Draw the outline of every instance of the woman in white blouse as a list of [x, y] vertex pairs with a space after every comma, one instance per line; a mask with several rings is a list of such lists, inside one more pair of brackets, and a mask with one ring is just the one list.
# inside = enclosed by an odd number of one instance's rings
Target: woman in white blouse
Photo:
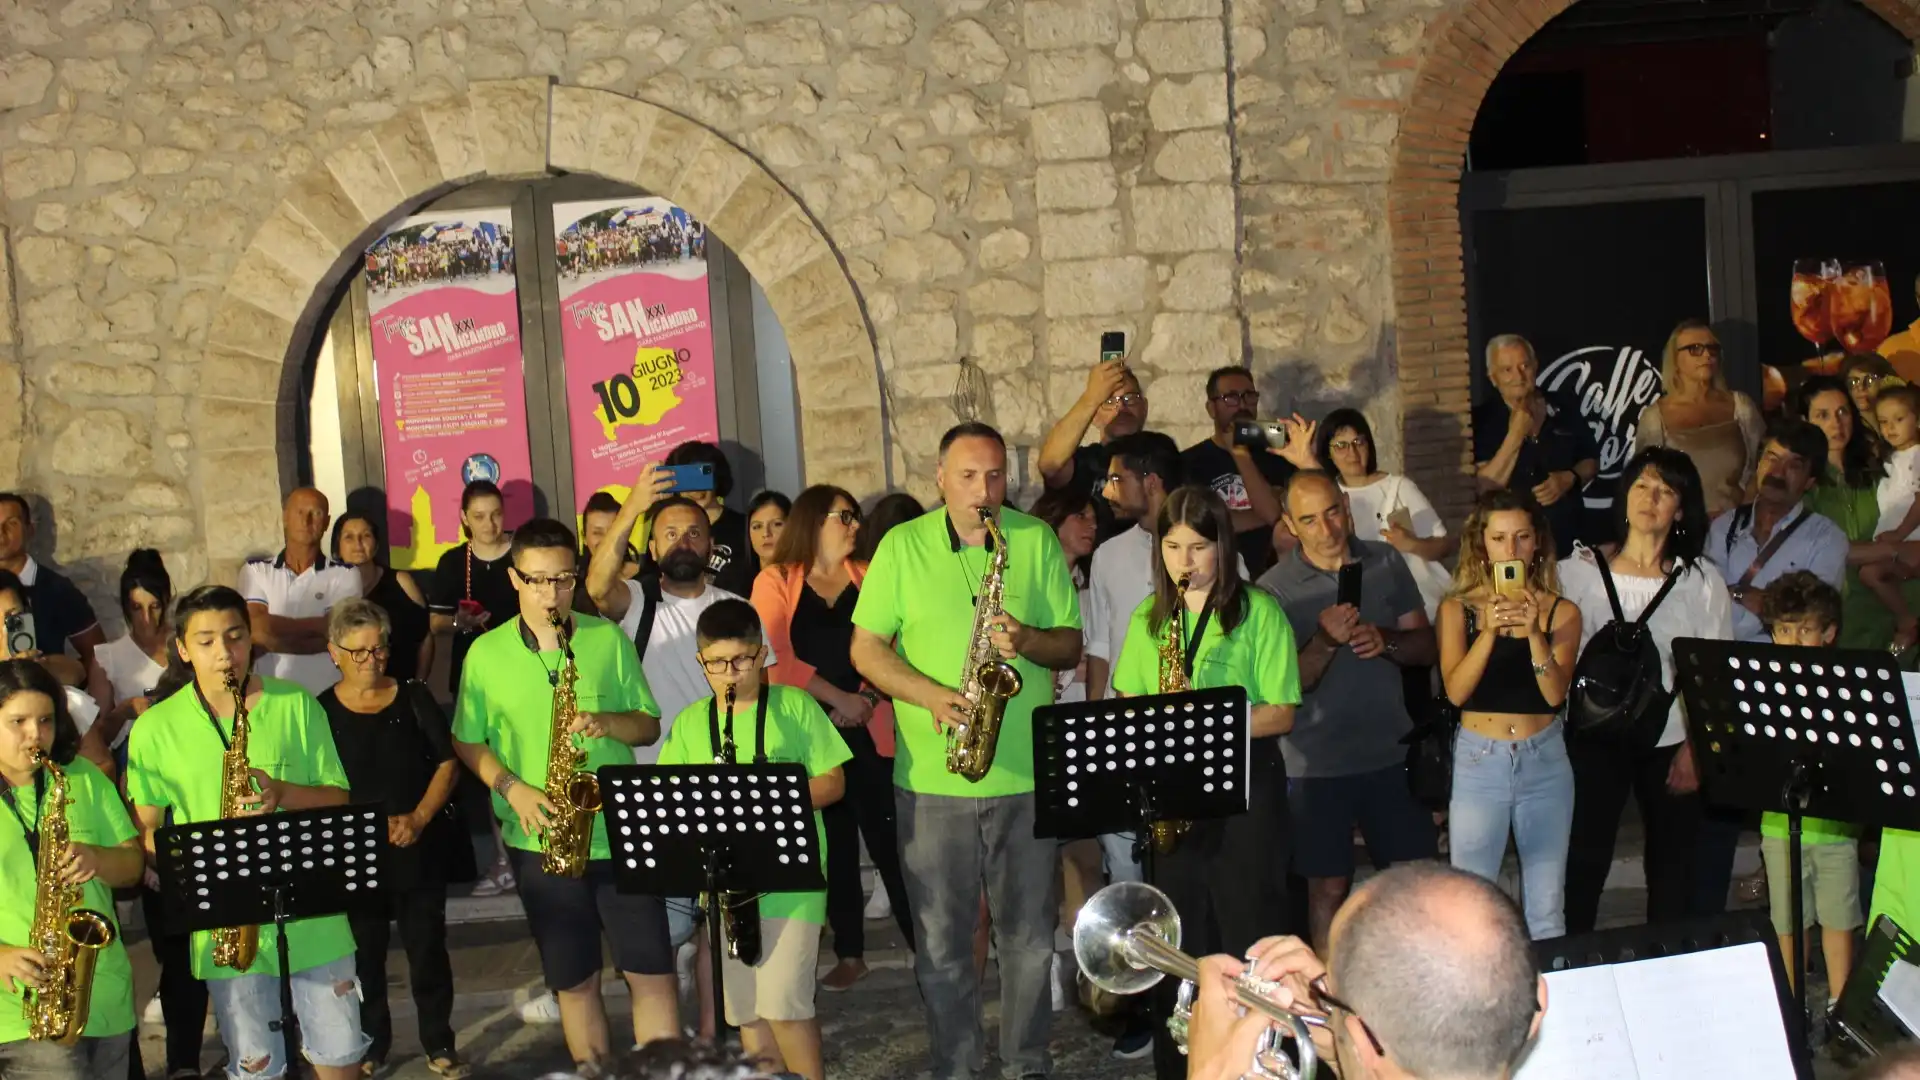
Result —
[[[1722, 576], [1702, 557], [1708, 522], [1702, 481], [1689, 456], [1679, 450], [1656, 446], [1640, 450], [1623, 469], [1614, 509], [1616, 542], [1599, 551], [1581, 546], [1559, 565], [1562, 594], [1581, 608], [1583, 653], [1597, 632], [1615, 618], [1602, 577], [1604, 558], [1627, 620], [1638, 618], [1672, 574], [1678, 578], [1646, 622], [1659, 651], [1665, 688], [1674, 689], [1672, 642], [1677, 637], [1732, 639], [1731, 602]], [[1685, 916], [1694, 892], [1701, 807], [1696, 766], [1686, 739], [1682, 701], [1674, 697], [1664, 728], [1651, 746], [1631, 744], [1624, 739], [1568, 734], [1567, 743], [1575, 780], [1575, 806], [1566, 880], [1566, 932], [1571, 935], [1594, 930], [1599, 899], [1611, 864], [1622, 811], [1629, 792], [1636, 797], [1645, 831], [1644, 866], [1650, 923]]]
[[90, 678], [89, 691], [105, 711], [100, 722], [108, 743], [118, 748], [131, 722], [160, 680], [168, 661], [169, 640], [168, 611], [173, 596], [170, 576], [158, 551], [140, 548], [129, 555], [121, 577], [118, 594], [128, 633], [95, 649], [96, 667]]
[[1452, 587], [1451, 573], [1441, 564], [1458, 550], [1458, 538], [1450, 535], [1437, 512], [1411, 478], [1379, 470], [1373, 437], [1367, 420], [1359, 410], [1344, 408], [1335, 410], [1313, 427], [1314, 455], [1322, 467], [1335, 476], [1349, 499], [1353, 535], [1358, 540], [1386, 542], [1401, 553], [1420, 591], [1430, 620], [1436, 617], [1438, 605]]

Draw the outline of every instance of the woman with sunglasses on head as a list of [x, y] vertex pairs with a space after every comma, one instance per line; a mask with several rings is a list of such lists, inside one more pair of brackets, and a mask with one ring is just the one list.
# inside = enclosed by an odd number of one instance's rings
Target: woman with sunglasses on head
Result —
[[[863, 835], [891, 910], [910, 950], [913, 945], [912, 925], [899, 861], [892, 778], [894, 736], [891, 704], [861, 678], [851, 662], [852, 618], [867, 565], [853, 556], [862, 525], [858, 503], [848, 491], [831, 485], [813, 485], [794, 498], [771, 562], [756, 577], [751, 595], [769, 647], [781, 662], [764, 670], [770, 683], [803, 688], [820, 703], [853, 756], [844, 766], [845, 798], [823, 811], [829, 848], [844, 852], [855, 852]], [[828, 860], [828, 918], [838, 962], [820, 981], [823, 990], [842, 992], [866, 976], [864, 902], [857, 858]]]
[[1761, 410], [1747, 394], [1728, 389], [1722, 363], [1723, 346], [1707, 321], [1691, 317], [1681, 322], [1670, 335], [1663, 350], [1662, 395], [1640, 412], [1635, 438], [1635, 451], [1651, 446], [1666, 446], [1687, 453], [1701, 475], [1709, 518], [1742, 504], [1754, 473], [1765, 425]]
[[338, 562], [357, 568], [371, 564], [380, 575], [363, 596], [386, 612], [390, 623], [388, 674], [402, 681], [422, 678], [432, 670], [435, 647], [426, 597], [410, 572], [396, 570], [379, 560], [385, 539], [372, 515], [351, 510], [335, 522], [332, 537], [332, 555]]
[[[1285, 768], [1278, 738], [1290, 730], [1301, 693], [1297, 651], [1291, 626], [1278, 602], [1264, 590], [1250, 587], [1239, 571], [1232, 519], [1224, 502], [1211, 490], [1190, 484], [1168, 495], [1154, 523], [1154, 592], [1135, 609], [1111, 677], [1115, 696], [1145, 697], [1182, 684], [1189, 688], [1246, 687], [1249, 705], [1250, 755], [1245, 773], [1249, 801], [1247, 813], [1196, 823], [1154, 862], [1154, 884], [1166, 891], [1183, 920], [1186, 949], [1193, 953], [1228, 952], [1238, 956], [1261, 937], [1285, 930], [1289, 832]], [[1154, 1053], [1158, 1075], [1167, 1080], [1185, 1075], [1185, 1062], [1162, 1026], [1156, 1033]], [[1175, 999], [1173, 985], [1164, 982], [1155, 999], [1159, 1018], [1168, 1015]], [[1167, 668], [1167, 652], [1176, 652], [1179, 671]]]

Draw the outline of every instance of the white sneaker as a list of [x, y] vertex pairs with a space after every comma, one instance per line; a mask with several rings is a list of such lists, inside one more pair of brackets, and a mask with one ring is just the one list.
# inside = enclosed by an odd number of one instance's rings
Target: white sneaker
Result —
[[1064, 957], [1059, 953], [1055, 953], [1052, 959], [1050, 979], [1052, 1010], [1057, 1013], [1067, 1009], [1070, 1000], [1065, 989]]
[[864, 910], [864, 918], [870, 920], [884, 920], [892, 918], [892, 910], [889, 896], [883, 884], [876, 883], [876, 887], [869, 898]]
[[560, 1013], [557, 1000], [551, 992], [544, 992], [539, 996], [528, 1000], [519, 1007], [519, 1014], [523, 1022], [530, 1024], [555, 1024], [560, 1022]]
[[142, 1023], [149, 1025], [162, 1025], [164, 1021], [164, 1016], [160, 1000], [157, 994], [149, 1000], [142, 1013]]

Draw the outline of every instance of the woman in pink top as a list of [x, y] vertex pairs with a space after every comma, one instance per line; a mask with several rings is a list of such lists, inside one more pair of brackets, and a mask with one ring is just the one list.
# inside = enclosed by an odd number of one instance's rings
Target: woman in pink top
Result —
[[816, 484], [795, 498], [771, 562], [756, 578], [751, 598], [765, 629], [767, 644], [782, 661], [767, 672], [772, 683], [802, 687], [824, 707], [854, 757], [845, 765], [846, 798], [823, 811], [827, 836], [828, 918], [839, 963], [820, 981], [824, 990], [844, 991], [864, 976], [864, 905], [857, 853], [863, 835], [909, 949], [913, 943], [905, 886], [900, 872], [895, 828], [891, 757], [894, 743], [892, 705], [862, 681], [851, 660], [852, 617], [867, 564], [852, 559], [862, 517], [854, 496], [837, 487]]

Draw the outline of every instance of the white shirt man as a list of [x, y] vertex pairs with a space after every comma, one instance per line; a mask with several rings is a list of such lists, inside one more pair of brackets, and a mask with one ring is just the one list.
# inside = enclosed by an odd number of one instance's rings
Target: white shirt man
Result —
[[[642, 659], [643, 672], [661, 710], [661, 737], [653, 745], [634, 747], [636, 763], [652, 764], [666, 740], [674, 719], [686, 707], [713, 694], [698, 661], [696, 628], [700, 616], [707, 608], [724, 599], [745, 599], [714, 585], [704, 584], [703, 591], [692, 597], [661, 591]], [[647, 605], [643, 582], [637, 579], [625, 580], [629, 603], [619, 625], [629, 638], [636, 638]], [[777, 659], [769, 648], [767, 662], [770, 667]]]
[[[333, 561], [321, 553], [312, 565], [296, 574], [288, 565], [284, 551], [274, 557], [249, 560], [239, 571], [238, 590], [250, 605], [263, 605], [270, 616], [291, 620], [324, 619], [334, 605], [362, 595], [360, 574], [353, 568]], [[337, 682], [340, 674], [322, 644], [319, 652], [268, 652], [258, 658], [255, 668], [260, 674], [295, 681], [316, 697]]]

